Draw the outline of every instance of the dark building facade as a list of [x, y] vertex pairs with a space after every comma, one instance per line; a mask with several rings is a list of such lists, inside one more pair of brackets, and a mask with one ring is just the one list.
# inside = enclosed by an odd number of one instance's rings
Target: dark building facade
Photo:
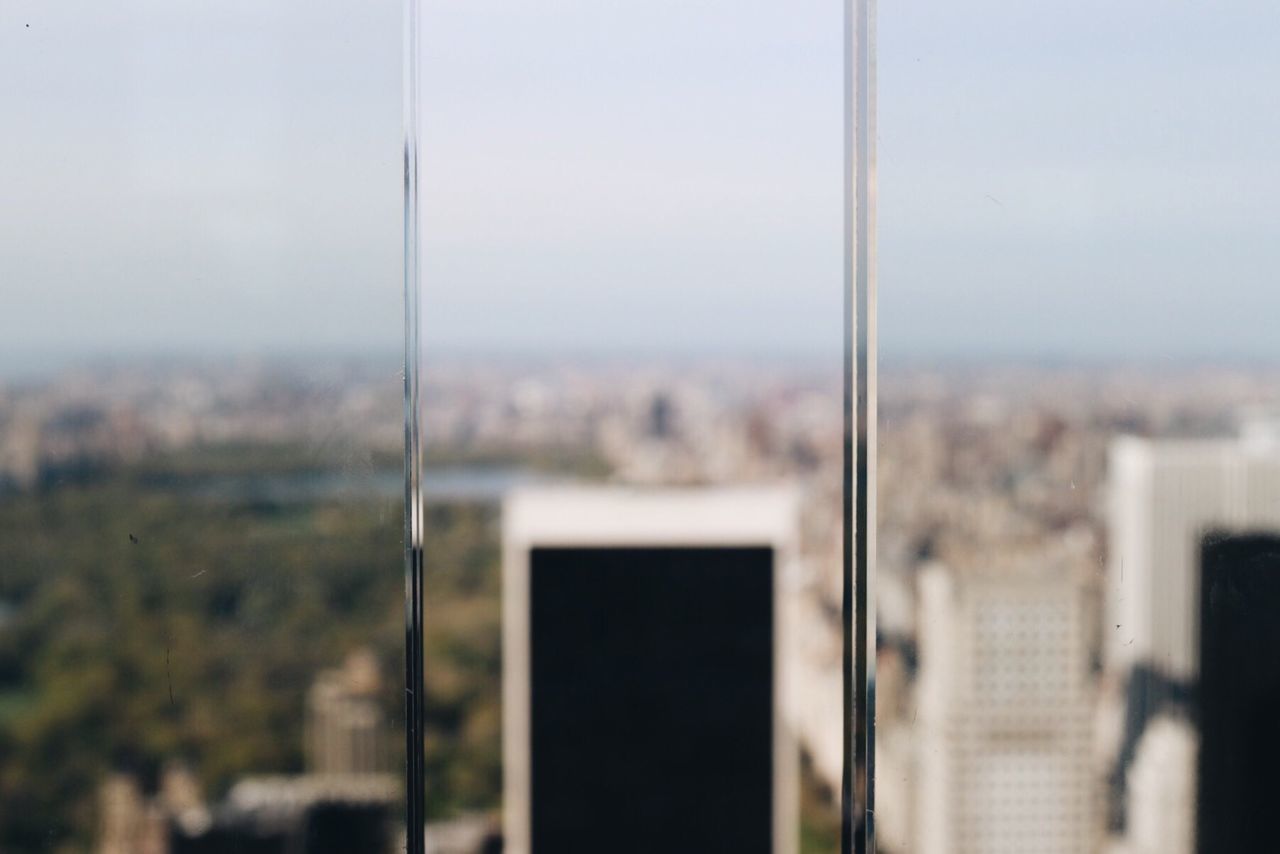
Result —
[[603, 489], [527, 494], [507, 504], [504, 525], [504, 712], [505, 840], [508, 854], [548, 854], [734, 851], [740, 854], [794, 854], [798, 838], [795, 815], [798, 754], [781, 711], [779, 584], [792, 544], [793, 504], [776, 493], [725, 490], [631, 490]]
[[1201, 550], [1200, 631], [1200, 679], [1195, 701], [1200, 732], [1199, 770], [1197, 784], [1197, 851], [1201, 854], [1272, 854], [1280, 850], [1280, 825], [1275, 808], [1280, 797], [1280, 630], [1280, 536], [1273, 534], [1214, 534], [1205, 537]]
[[536, 852], [701, 852], [717, 850], [762, 854], [772, 851], [773, 607], [773, 555], [767, 548], [550, 548], [531, 551], [532, 849]]

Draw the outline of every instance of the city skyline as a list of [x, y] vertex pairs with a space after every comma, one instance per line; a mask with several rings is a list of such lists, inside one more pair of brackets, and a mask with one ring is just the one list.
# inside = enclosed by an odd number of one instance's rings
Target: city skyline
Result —
[[[1191, 570], [1107, 546], [1158, 492], [1154, 512], [1167, 515], [1177, 484], [1147, 488], [1118, 464], [1123, 446], [1209, 454], [1197, 494], [1220, 495], [1233, 514], [1205, 517], [1216, 523], [1273, 521], [1274, 423], [1265, 420], [1277, 372], [1039, 369], [1023, 364], [997, 369], [900, 371], [881, 387], [878, 620], [883, 635], [877, 668], [879, 837], [884, 851], [930, 854], [918, 821], [936, 763], [953, 761], [967, 799], [951, 812], [1004, 815], [987, 829], [1021, 851], [1030, 828], [1051, 820], [1059, 830], [1045, 847], [1076, 851], [1076, 834], [1108, 835], [1108, 854], [1145, 854], [1161, 838], [1160, 803], [1175, 803], [1187, 838], [1197, 736], [1176, 717], [1186, 691], [1146, 667], [1123, 687], [1124, 660], [1106, 649], [1146, 655], [1140, 614], [1115, 609], [1115, 602], [1178, 605]], [[2, 537], [15, 569], [0, 602], [9, 631], [58, 638], [67, 622], [41, 603], [60, 591], [46, 564], [127, 595], [139, 568], [203, 626], [234, 621], [220, 646], [176, 644], [173, 700], [168, 699], [164, 623], [143, 623], [137, 665], [160, 675], [145, 690], [117, 690], [116, 703], [198, 710], [218, 658], [308, 655], [291, 642], [236, 646], [264, 627], [247, 607], [272, 590], [284, 597], [269, 606], [286, 613], [319, 583], [376, 584], [387, 610], [357, 609], [335, 622], [328, 607], [307, 611], [330, 650], [298, 671], [308, 677], [236, 694], [241, 720], [256, 721], [260, 701], [302, 709], [313, 677], [342, 659], [349, 625], [380, 626], [382, 661], [394, 660], [401, 604], [398, 540], [401, 390], [394, 365], [153, 364], [148, 370], [99, 368], [42, 383], [0, 384], [0, 520], [15, 530], [40, 507], [83, 506], [100, 527], [59, 523], [58, 538]], [[605, 479], [627, 494], [663, 495], [657, 488], [793, 481], [802, 488], [801, 537], [783, 615], [798, 631], [782, 648], [793, 674], [779, 682], [809, 758], [801, 789], [802, 827], [821, 836], [840, 825], [829, 809], [840, 780], [840, 595], [842, 408], [838, 373], [713, 361], [697, 364], [431, 361], [426, 379], [427, 499], [436, 528], [428, 600], [459, 619], [442, 623], [427, 666], [450, 709], [429, 749], [439, 764], [433, 816], [464, 806], [475, 831], [493, 830], [500, 797], [498, 640], [501, 500], [507, 490]], [[256, 759], [237, 764], [236, 774], [292, 772], [307, 767], [307, 727], [241, 725], [236, 737], [257, 739]], [[39, 721], [75, 660], [48, 671], [20, 670], [3, 686], [9, 695], [40, 698], [22, 714]], [[1062, 812], [1016, 788], [1022, 777], [1098, 799], [1087, 811]], [[188, 757], [215, 802], [230, 782], [220, 751], [195, 745]], [[384, 572], [369, 565], [372, 530], [333, 538], [324, 532], [340, 518], [380, 525]], [[1050, 723], [1067, 741], [1078, 736], [1117, 756], [1114, 762], [1081, 745], [1060, 755], [1038, 740]], [[271, 532], [275, 550], [242, 561], [221, 558]], [[1172, 650], [1195, 635], [1186, 620], [1154, 639]], [[954, 606], [927, 594], [939, 572], [954, 580]], [[472, 490], [448, 491], [449, 471], [476, 475]], [[108, 617], [96, 599], [79, 604], [86, 622]], [[1052, 722], [1035, 692], [1057, 684]], [[164, 555], [177, 536], [185, 557], [175, 570]], [[145, 743], [153, 764], [171, 757], [173, 748]], [[358, 718], [343, 713], [337, 728], [358, 736]], [[1087, 681], [1069, 695], [1058, 690], [1073, 672]], [[561, 515], [598, 533], [601, 527], [577, 511]], [[1125, 709], [1144, 693], [1152, 702], [1136, 716]], [[634, 514], [599, 509], [604, 518], [634, 520]], [[980, 696], [1009, 700], [989, 707], [969, 701]], [[954, 717], [982, 706], [996, 716]], [[1096, 693], [1099, 715], [1080, 718]], [[735, 511], [714, 516], [756, 526]], [[48, 804], [40, 815], [59, 816], [63, 802]], [[930, 601], [955, 618], [949, 630]], [[970, 674], [946, 685], [938, 673]]]

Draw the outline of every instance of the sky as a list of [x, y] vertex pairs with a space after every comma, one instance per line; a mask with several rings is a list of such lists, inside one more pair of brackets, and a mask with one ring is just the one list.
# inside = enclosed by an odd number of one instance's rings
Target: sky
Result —
[[[420, 142], [424, 334], [429, 346], [469, 351], [838, 353], [842, 327], [842, 26], [839, 0], [424, 0]], [[879, 339], [886, 356], [1279, 360], [1280, 266], [1280, 10], [1265, 1], [881, 0], [878, 21]], [[107, 354], [395, 351], [402, 332], [401, 3], [397, 0], [64, 0], [11, 0], [0, 8], [0, 363]]]

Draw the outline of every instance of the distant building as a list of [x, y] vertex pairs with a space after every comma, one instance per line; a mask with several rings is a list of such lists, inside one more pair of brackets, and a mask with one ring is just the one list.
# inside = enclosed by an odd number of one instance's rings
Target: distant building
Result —
[[425, 834], [426, 851], [432, 854], [502, 854], [503, 844], [500, 831], [488, 818], [481, 816], [472, 816], [427, 824]]
[[397, 778], [387, 775], [333, 776], [308, 775], [299, 777], [246, 778], [234, 785], [224, 802], [214, 809], [211, 822], [194, 833], [176, 824], [171, 827], [169, 854], [371, 854], [391, 854], [398, 817], [399, 790]]
[[136, 779], [128, 775], [117, 774], [109, 777], [101, 786], [99, 792], [99, 821], [96, 854], [169, 854], [167, 817], [159, 807], [143, 795]]
[[1110, 539], [1105, 632], [1107, 669], [1122, 675], [1144, 664], [1165, 678], [1185, 683], [1193, 682], [1198, 672], [1199, 556], [1202, 539], [1209, 530], [1280, 530], [1280, 443], [1259, 423], [1249, 423], [1240, 438], [1213, 440], [1154, 440], [1126, 437], [1114, 441], [1110, 453]]
[[1127, 787], [1129, 827], [1125, 854], [1193, 854], [1194, 844], [1195, 786], [1197, 737], [1192, 725], [1184, 718], [1161, 716], [1148, 727], [1137, 747], [1136, 756], [1129, 770]]
[[[1196, 719], [1196, 695], [1207, 704], [1197, 711], [1219, 714], [1217, 689], [1208, 690], [1202, 680], [1230, 688], [1233, 682], [1230, 653], [1213, 665], [1215, 673], [1207, 673], [1210, 663], [1201, 659], [1205, 641], [1215, 636], [1203, 626], [1205, 577], [1201, 555], [1208, 535], [1214, 532], [1280, 532], [1280, 432], [1274, 419], [1248, 419], [1236, 439], [1154, 440], [1126, 437], [1112, 443], [1109, 462], [1110, 540], [1104, 633], [1105, 665], [1112, 688], [1113, 714], [1123, 722], [1110, 758], [1109, 827], [1117, 836], [1130, 836], [1125, 806], [1134, 800], [1125, 792], [1139, 744], [1152, 720], [1164, 715]], [[1227, 725], [1227, 731], [1240, 732], [1243, 717]], [[1212, 762], [1217, 751], [1201, 751], [1201, 759]], [[1259, 605], [1259, 613], [1275, 614], [1269, 605]]]
[[1280, 759], [1280, 608], [1280, 536], [1273, 534], [1230, 534], [1209, 531], [1202, 546], [1199, 632], [1200, 682], [1194, 698], [1200, 732], [1199, 766], [1196, 793], [1196, 850], [1201, 854], [1229, 851], [1233, 854], [1273, 854], [1280, 850], [1280, 825], [1276, 813]]
[[659, 392], [654, 394], [649, 406], [645, 431], [648, 438], [660, 440], [666, 440], [672, 438], [675, 433], [675, 408], [670, 396], [664, 392]]
[[377, 700], [380, 680], [376, 658], [368, 651], [353, 652], [341, 669], [321, 672], [309, 693], [304, 726], [309, 773], [297, 776], [247, 777], [234, 784], [221, 804], [206, 805], [195, 777], [181, 762], [167, 765], [154, 798], [143, 795], [136, 779], [126, 775], [111, 776], [101, 788], [97, 854], [385, 854], [392, 854], [397, 827], [402, 827], [399, 777], [387, 771], [382, 716]]
[[308, 694], [305, 727], [307, 771], [316, 774], [376, 774], [390, 771], [383, 712], [379, 704], [381, 679], [376, 658], [370, 650], [360, 650], [351, 654], [342, 668], [321, 672]]
[[797, 844], [798, 755], [783, 711], [780, 586], [796, 549], [797, 497], [784, 489], [647, 490], [597, 488], [516, 492], [504, 506], [504, 835], [507, 854], [634, 854], [732, 851], [736, 854], [794, 854]]
[[914, 850], [920, 854], [1080, 854], [1096, 850], [1091, 749], [1093, 704], [1088, 642], [1090, 622], [1085, 590], [1070, 572], [1039, 571], [1019, 574], [965, 575], [936, 565], [924, 571], [920, 579], [920, 650]]

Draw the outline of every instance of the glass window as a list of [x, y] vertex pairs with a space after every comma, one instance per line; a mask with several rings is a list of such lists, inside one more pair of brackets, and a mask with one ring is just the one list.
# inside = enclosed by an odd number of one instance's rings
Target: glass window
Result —
[[1272, 480], [1276, 467], [1275, 242], [1267, 236], [1277, 196], [1274, 12], [1264, 4], [1014, 3], [996, 1], [962, 6], [931, 2], [884, 5], [880, 19], [880, 247], [882, 355], [879, 496], [877, 814], [879, 850], [923, 854], [975, 852], [1251, 852], [1275, 849], [1270, 764], [1275, 697], [1275, 537], [1280, 510]]
[[402, 380], [399, 3], [118, 2], [8, 3], [0, 11], [0, 385], [0, 850], [8, 852], [400, 851], [403, 765]]
[[425, 824], [429, 846], [503, 844], [506, 852], [832, 852], [840, 850], [844, 761], [844, 339], [845, 331], [844, 12], [838, 2], [482, 2], [416, 4], [417, 65], [411, 72], [411, 298], [418, 300], [409, 329], [418, 336], [425, 695]]

